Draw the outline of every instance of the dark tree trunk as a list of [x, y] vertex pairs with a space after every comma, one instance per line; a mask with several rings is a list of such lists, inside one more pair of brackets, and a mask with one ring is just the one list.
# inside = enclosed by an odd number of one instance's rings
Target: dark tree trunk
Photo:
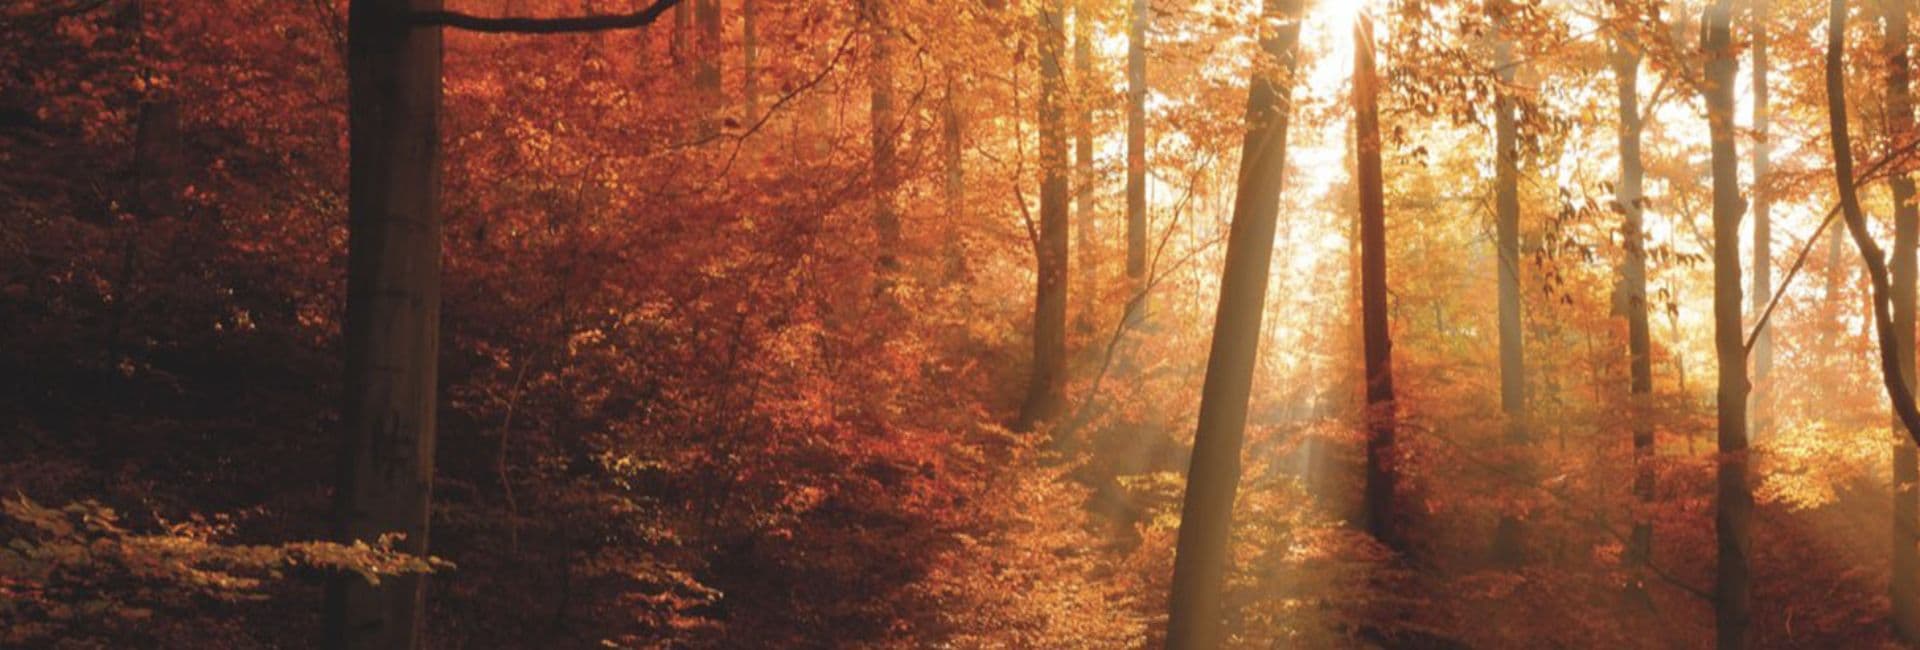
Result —
[[1149, 0], [1132, 0], [1128, 42], [1126, 129], [1126, 153], [1127, 275], [1134, 289], [1138, 290], [1145, 284], [1147, 235], [1146, 192], [1146, 130], [1144, 105], [1147, 92], [1146, 69], [1146, 35], [1151, 10]]
[[1746, 426], [1747, 369], [1742, 310], [1739, 226], [1746, 205], [1739, 192], [1734, 124], [1733, 84], [1738, 65], [1732, 48], [1730, 0], [1717, 0], [1704, 9], [1702, 33], [1705, 57], [1705, 98], [1710, 126], [1713, 195], [1714, 283], [1714, 327], [1718, 368], [1717, 414], [1719, 454], [1716, 522], [1717, 564], [1714, 598], [1718, 647], [1724, 650], [1742, 649], [1750, 646], [1751, 578], [1749, 563], [1752, 499], [1748, 478], [1748, 446]]
[[1366, 449], [1365, 504], [1368, 532], [1391, 548], [1405, 550], [1395, 516], [1394, 496], [1398, 479], [1395, 456], [1396, 414], [1391, 362], [1383, 178], [1377, 104], [1378, 83], [1375, 68], [1372, 23], [1364, 14], [1355, 23], [1353, 92], [1361, 245], [1361, 288], [1368, 435]]
[[[1903, 435], [1896, 435], [1893, 453], [1893, 490], [1890, 594], [1893, 628], [1900, 638], [1910, 642], [1920, 640], [1920, 557], [1916, 556], [1916, 525], [1920, 523], [1920, 502], [1916, 502], [1916, 483], [1920, 481], [1920, 462], [1913, 442]], [[1900, 374], [1910, 389], [1915, 382], [1915, 309], [1916, 245], [1920, 240], [1920, 211], [1914, 206], [1915, 185], [1907, 175], [1896, 173], [1889, 178], [1894, 206], [1894, 241], [1891, 263], [1891, 309]], [[1914, 121], [1908, 65], [1909, 29], [1908, 2], [1881, 0], [1887, 79], [1886, 100], [1890, 150], [1897, 150], [1913, 138]], [[1893, 424], [1898, 434], [1901, 425], [1896, 417]]]
[[1629, 563], [1644, 566], [1651, 558], [1652, 528], [1648, 512], [1654, 495], [1654, 476], [1652, 462], [1654, 431], [1650, 420], [1652, 381], [1644, 227], [1643, 170], [1641, 147], [1643, 125], [1638, 101], [1637, 88], [1642, 55], [1637, 43], [1624, 40], [1616, 44], [1612, 59], [1618, 102], [1618, 131], [1622, 178], [1615, 198], [1623, 217], [1622, 228], [1625, 256], [1621, 272], [1620, 308], [1628, 323], [1630, 374], [1629, 390], [1633, 408], [1631, 431], [1634, 460], [1633, 491], [1639, 507], [1633, 518], [1633, 526], [1626, 558]]
[[757, 0], [741, 0], [743, 66], [742, 66], [744, 106], [744, 122], [751, 124], [759, 119], [760, 101], [758, 79], [758, 59], [759, 49], [757, 25]]
[[1035, 312], [1033, 328], [1034, 355], [1031, 382], [1017, 427], [1029, 431], [1040, 423], [1054, 419], [1063, 410], [1066, 367], [1066, 321], [1069, 242], [1067, 152], [1062, 104], [1063, 84], [1062, 56], [1065, 44], [1063, 9], [1059, 0], [1047, 0], [1040, 13], [1040, 52], [1041, 94], [1039, 102], [1041, 193], [1036, 256], [1037, 272]]
[[897, 171], [896, 115], [894, 110], [891, 24], [887, 0], [865, 0], [872, 58], [869, 66], [870, 104], [871, 173], [874, 186], [873, 224], [877, 237], [877, 271], [880, 290], [884, 292], [890, 288], [893, 274], [898, 268], [898, 250], [900, 227], [895, 194]]
[[[1500, 353], [1501, 403], [1506, 420], [1505, 435], [1514, 466], [1519, 468], [1529, 437], [1519, 271], [1522, 262], [1519, 251], [1518, 149], [1515, 107], [1510, 88], [1517, 64], [1512, 54], [1512, 43], [1504, 38], [1496, 44], [1496, 64], [1501, 86], [1496, 98], [1496, 231], [1498, 254], [1498, 333]], [[1493, 556], [1504, 562], [1518, 562], [1522, 552], [1520, 519], [1510, 514], [1503, 514], [1498, 524], [1493, 545]]]
[[965, 119], [960, 106], [960, 73], [958, 67], [949, 65], [945, 71], [945, 93], [941, 113], [942, 130], [941, 149], [944, 176], [943, 197], [948, 232], [945, 238], [946, 281], [957, 282], [967, 274], [967, 260], [959, 225], [965, 222], [966, 205], [964, 156], [965, 140]]
[[1074, 137], [1073, 216], [1076, 235], [1074, 244], [1079, 281], [1078, 296], [1081, 305], [1075, 319], [1080, 331], [1091, 332], [1094, 321], [1094, 302], [1098, 292], [1098, 215], [1095, 208], [1094, 139], [1092, 128], [1092, 109], [1094, 96], [1092, 39], [1094, 34], [1090, 3], [1078, 2], [1074, 14], [1072, 96]]
[[[1753, 0], [1750, 11], [1753, 64], [1752, 78], [1754, 147], [1751, 153], [1753, 174], [1752, 207], [1754, 221], [1751, 307], [1756, 320], [1772, 297], [1772, 244], [1770, 210], [1771, 200], [1768, 176], [1770, 172], [1770, 151], [1769, 38], [1767, 25], [1771, 0]], [[1763, 324], [1751, 351], [1753, 358], [1753, 392], [1750, 403], [1752, 437], [1765, 437], [1771, 426], [1771, 372], [1773, 360], [1773, 345], [1770, 325]]]
[[[710, 100], [716, 99], [720, 92], [721, 72], [720, 58], [722, 51], [722, 26], [720, 0], [692, 0], [695, 4], [695, 17], [699, 31], [695, 56], [697, 60], [696, 84], [709, 95]], [[713, 105], [718, 106], [717, 100]]]
[[[342, 434], [334, 533], [340, 541], [372, 541], [389, 532], [406, 535], [397, 548], [416, 554], [427, 553], [431, 490], [434, 463], [440, 255], [437, 119], [441, 96], [441, 38], [438, 29], [415, 29], [408, 24], [408, 11], [439, 10], [440, 0], [353, 0], [349, 12], [350, 227]], [[421, 576], [390, 576], [373, 585], [355, 575], [341, 575], [330, 579], [324, 619], [326, 648], [415, 648], [421, 642], [424, 584]]]
[[1272, 76], [1259, 69], [1250, 77], [1245, 136], [1217, 312], [1182, 511], [1171, 592], [1167, 648], [1179, 650], [1217, 648], [1222, 640], [1222, 588], [1228, 561], [1231, 514], [1240, 474], [1240, 454], [1257, 352], [1283, 175], [1291, 101], [1291, 80], [1297, 68], [1300, 0], [1265, 0], [1265, 13], [1281, 21], [1275, 33], [1262, 35], [1261, 47], [1282, 66]]

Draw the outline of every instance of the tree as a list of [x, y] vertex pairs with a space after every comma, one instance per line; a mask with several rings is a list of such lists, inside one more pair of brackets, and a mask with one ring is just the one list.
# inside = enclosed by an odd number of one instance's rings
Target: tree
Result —
[[1355, 21], [1353, 95], [1361, 242], [1361, 297], [1363, 318], [1365, 387], [1367, 403], [1367, 427], [1365, 497], [1368, 533], [1392, 548], [1405, 547], [1394, 514], [1394, 495], [1398, 478], [1395, 455], [1395, 412], [1388, 305], [1384, 193], [1377, 99], [1378, 90], [1371, 19], [1363, 14]]
[[1039, 225], [1035, 240], [1037, 269], [1035, 311], [1033, 327], [1033, 365], [1028, 394], [1019, 418], [1018, 428], [1028, 430], [1057, 416], [1065, 406], [1067, 281], [1068, 275], [1068, 210], [1067, 150], [1062, 108], [1063, 80], [1064, 21], [1061, 0], [1048, 0], [1039, 11], [1039, 38], [1041, 93], [1038, 103], [1041, 184]]
[[[1495, 67], [1499, 78], [1495, 109], [1496, 135], [1495, 195], [1499, 309], [1498, 322], [1501, 398], [1509, 453], [1521, 454], [1530, 437], [1529, 431], [1519, 271], [1521, 263], [1519, 244], [1518, 147], [1515, 101], [1511, 95], [1517, 63], [1513, 60], [1513, 42], [1502, 35], [1495, 45]], [[1521, 526], [1519, 518], [1504, 512], [1499, 521], [1493, 546], [1494, 556], [1503, 561], [1517, 561], [1521, 553]]]
[[759, 70], [758, 60], [759, 52], [757, 21], [757, 0], [742, 0], [741, 10], [742, 26], [742, 45], [743, 61], [742, 70], [744, 105], [745, 111], [743, 122], [752, 123], [758, 119], [760, 114], [760, 101], [758, 80]]
[[[1891, 570], [1889, 585], [1895, 634], [1908, 641], [1920, 641], [1920, 555], [1916, 551], [1916, 530], [1920, 525], [1920, 490], [1920, 461], [1913, 441], [1900, 434], [1899, 418], [1894, 418], [1895, 435], [1893, 454]], [[1915, 187], [1911, 177], [1897, 172], [1889, 175], [1894, 211], [1894, 242], [1891, 261], [1891, 314], [1895, 332], [1896, 355], [1905, 385], [1910, 389], [1915, 384], [1915, 304], [1916, 246], [1920, 246], [1920, 208], [1915, 208]], [[1908, 67], [1909, 19], [1907, 2], [1881, 1], [1887, 74], [1886, 103], [1890, 156], [1895, 155], [1898, 148], [1912, 140], [1914, 119]]]
[[[1772, 295], [1772, 223], [1770, 212], [1772, 198], [1769, 183], [1771, 148], [1769, 138], [1771, 123], [1769, 81], [1768, 23], [1770, 12], [1770, 0], [1753, 0], [1749, 12], [1753, 62], [1752, 81], [1752, 122], [1755, 141], [1751, 155], [1753, 186], [1751, 202], [1754, 221], [1752, 245], [1753, 254], [1751, 308], [1756, 319], [1764, 311]], [[1773, 363], [1772, 329], [1763, 322], [1751, 352], [1753, 359], [1753, 391], [1750, 411], [1752, 433], [1756, 437], [1766, 436], [1771, 425], [1771, 375]]]
[[[342, 447], [335, 499], [334, 536], [343, 543], [372, 542], [392, 533], [404, 536], [393, 548], [416, 556], [427, 554], [434, 466], [440, 297], [439, 132], [442, 39], [438, 25], [483, 31], [562, 32], [641, 26], [652, 22], [677, 0], [662, 0], [635, 14], [592, 16], [574, 19], [485, 19], [441, 10], [440, 0], [353, 0], [348, 17], [349, 140], [349, 237]], [[329, 648], [414, 648], [421, 642], [425, 576], [408, 573], [373, 584], [355, 575], [335, 575], [328, 581], [323, 644]]]
[[871, 52], [869, 72], [870, 96], [870, 137], [871, 153], [870, 170], [874, 186], [873, 222], [878, 241], [877, 266], [882, 291], [886, 290], [899, 266], [897, 257], [900, 234], [899, 216], [895, 193], [897, 166], [896, 118], [894, 113], [892, 43], [888, 0], [865, 0]]
[[[1912, 389], [1913, 293], [1912, 277], [1913, 251], [1895, 251], [1895, 271], [1891, 279], [1886, 259], [1869, 232], [1858, 198], [1853, 167], [1845, 94], [1844, 48], [1847, 13], [1845, 0], [1833, 0], [1830, 4], [1825, 76], [1834, 170], [1841, 213], [1869, 276], [1874, 324], [1880, 347], [1881, 377], [1896, 416], [1909, 438], [1900, 446], [1909, 447], [1920, 439], [1920, 410], [1916, 410]], [[1894, 569], [1901, 570], [1902, 552], [1912, 553], [1912, 528], [1901, 529], [1902, 522], [1912, 526], [1911, 507], [1912, 482], [1900, 483], [1901, 474], [1912, 467], [1897, 455], [1894, 517]], [[1896, 146], [1904, 144], [1903, 136], [1912, 130], [1911, 103], [1904, 90], [1907, 75], [1900, 71], [1889, 78], [1890, 124]], [[1889, 64], [1904, 70], [1904, 10], [1887, 13]], [[1911, 203], [1900, 203], [1896, 211], [1896, 249], [1903, 241], [1910, 248], [1916, 231]], [[1903, 576], [1896, 574], [1890, 584], [1895, 599], [1893, 616], [1897, 633], [1905, 636], [1912, 634], [1901, 599]], [[1903, 296], [1897, 292], [1901, 263], [1909, 266]], [[1895, 193], [1912, 196], [1912, 185], [1900, 189], [1901, 176], [1895, 175]], [[1904, 300], [1909, 311], [1903, 324], [1898, 312]]]
[[1621, 268], [1619, 306], [1628, 323], [1629, 335], [1630, 394], [1634, 408], [1631, 427], [1634, 456], [1634, 493], [1642, 511], [1636, 513], [1626, 557], [1629, 563], [1643, 565], [1651, 559], [1652, 525], [1646, 509], [1653, 501], [1654, 477], [1652, 462], [1654, 431], [1650, 420], [1652, 380], [1648, 308], [1643, 186], [1644, 170], [1641, 157], [1642, 120], [1637, 88], [1642, 54], [1630, 36], [1623, 36], [1613, 45], [1612, 62], [1616, 85], [1621, 176], [1616, 195], [1616, 208], [1621, 212], [1624, 259]]
[[1128, 279], [1135, 290], [1144, 284], [1146, 275], [1147, 216], [1146, 211], [1146, 145], [1145, 100], [1147, 92], [1146, 69], [1146, 36], [1151, 17], [1150, 0], [1132, 0], [1129, 19], [1128, 44], [1126, 121], [1126, 266]]
[[1091, 308], [1098, 293], [1098, 215], [1096, 207], [1096, 178], [1094, 168], [1093, 109], [1095, 93], [1093, 61], [1094, 14], [1092, 4], [1081, 0], [1074, 0], [1073, 33], [1073, 92], [1071, 93], [1073, 110], [1073, 217], [1076, 236], [1073, 243], [1080, 280], [1078, 291], [1081, 306], [1076, 321], [1081, 330], [1091, 330], [1095, 311]]
[[1170, 599], [1167, 648], [1185, 650], [1217, 647], [1221, 641], [1221, 590], [1229, 558], [1229, 530], [1240, 471], [1240, 456], [1257, 353], [1284, 170], [1293, 78], [1297, 70], [1300, 10], [1299, 0], [1265, 0], [1260, 47], [1272, 63], [1257, 63], [1250, 77], [1244, 138], [1219, 299], [1180, 521]]
[[1717, 394], [1718, 444], [1719, 451], [1716, 508], [1717, 565], [1714, 593], [1717, 647], [1726, 650], [1746, 648], [1750, 644], [1751, 590], [1750, 567], [1752, 496], [1748, 480], [1746, 415], [1747, 375], [1742, 313], [1739, 226], [1745, 206], [1739, 192], [1733, 118], [1733, 86], [1737, 65], [1731, 42], [1731, 0], [1718, 0], [1707, 5], [1702, 16], [1702, 48], [1706, 57], [1703, 88], [1710, 127], [1713, 199], [1714, 334], [1719, 377]]
[[960, 89], [962, 82], [959, 66], [949, 64], [944, 69], [945, 90], [941, 108], [941, 156], [943, 167], [943, 199], [949, 231], [944, 252], [946, 256], [945, 277], [950, 282], [960, 280], [965, 276], [967, 267], [966, 253], [961, 243], [958, 227], [966, 215], [966, 181], [964, 160], [966, 124], [961, 105]]
[[[427, 552], [434, 461], [439, 313], [440, 230], [438, 176], [441, 36], [439, 30], [410, 27], [411, 12], [439, 10], [440, 0], [356, 0], [350, 4], [348, 31], [350, 165], [348, 297], [345, 324], [345, 387], [334, 534], [342, 542], [372, 541], [394, 532], [405, 536], [396, 549], [419, 556]], [[373, 584], [355, 575], [337, 575], [329, 581], [325, 619], [326, 648], [414, 648], [420, 644], [425, 588], [423, 575], [398, 576]]]

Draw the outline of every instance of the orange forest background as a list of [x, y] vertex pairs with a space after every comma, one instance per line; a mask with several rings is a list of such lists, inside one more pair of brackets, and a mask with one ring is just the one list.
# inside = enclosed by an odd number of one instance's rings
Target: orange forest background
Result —
[[1920, 240], [1912, 1], [1891, 0], [14, 0], [0, 3], [0, 648], [1824, 648], [1897, 648], [1920, 642], [1920, 410], [1915, 407], [1916, 255]]

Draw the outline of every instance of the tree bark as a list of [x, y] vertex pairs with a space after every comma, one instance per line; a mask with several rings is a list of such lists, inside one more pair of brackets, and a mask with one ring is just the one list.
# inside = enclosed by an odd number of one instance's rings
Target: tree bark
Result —
[[[1512, 43], [1503, 36], [1496, 46], [1496, 64], [1501, 85], [1496, 98], [1496, 231], [1498, 254], [1498, 333], [1500, 353], [1501, 403], [1506, 420], [1505, 435], [1514, 466], [1518, 466], [1530, 438], [1528, 418], [1519, 272], [1521, 261], [1519, 250], [1518, 151], [1516, 116], [1511, 90], [1516, 64], [1512, 52]], [[1503, 513], [1498, 524], [1493, 545], [1494, 558], [1507, 562], [1517, 562], [1522, 554], [1521, 523], [1517, 517]]]
[[965, 222], [966, 204], [964, 159], [965, 121], [960, 104], [960, 72], [957, 66], [949, 65], [945, 71], [945, 94], [941, 112], [942, 129], [941, 152], [944, 173], [943, 196], [948, 231], [945, 246], [946, 264], [945, 275], [947, 282], [957, 282], [967, 275], [966, 254], [958, 226]]
[[1146, 32], [1152, 15], [1149, 0], [1132, 0], [1128, 42], [1126, 133], [1126, 156], [1127, 276], [1136, 291], [1145, 284], [1147, 235], [1146, 192], [1146, 131], [1144, 103], [1147, 92], [1146, 67]]
[[697, 61], [696, 85], [709, 95], [709, 100], [714, 100], [711, 106], [719, 106], [717, 98], [720, 93], [721, 75], [720, 57], [723, 50], [720, 0], [695, 0], [695, 19], [698, 24], [699, 32], [695, 56]]
[[1383, 177], [1372, 22], [1364, 13], [1355, 21], [1353, 95], [1361, 245], [1361, 283], [1368, 438], [1366, 447], [1365, 504], [1368, 532], [1392, 549], [1405, 550], [1395, 515], [1395, 492], [1398, 479], [1395, 456], [1396, 412], [1391, 362]]
[[1068, 262], [1068, 201], [1067, 152], [1062, 106], [1063, 82], [1062, 56], [1065, 42], [1062, 0], [1046, 0], [1039, 14], [1039, 37], [1041, 88], [1038, 110], [1040, 137], [1041, 177], [1040, 210], [1036, 255], [1037, 271], [1035, 313], [1033, 328], [1034, 356], [1029, 390], [1017, 427], [1029, 431], [1042, 422], [1054, 419], [1064, 409], [1064, 388], [1066, 369], [1066, 326]]
[[1739, 227], [1745, 205], [1739, 191], [1737, 173], [1738, 162], [1734, 132], [1733, 84], [1738, 65], [1732, 49], [1730, 0], [1716, 0], [1703, 9], [1702, 44], [1705, 56], [1705, 95], [1710, 131], [1713, 191], [1714, 285], [1714, 317], [1718, 372], [1717, 410], [1718, 474], [1716, 523], [1717, 565], [1714, 595], [1717, 647], [1723, 650], [1741, 649], [1750, 646], [1751, 582], [1749, 562], [1752, 498], [1748, 481], [1748, 445], [1746, 425], [1747, 370], [1742, 311]]
[[[1754, 0], [1749, 12], [1753, 62], [1752, 78], [1754, 147], [1751, 153], [1753, 174], [1752, 205], [1753, 226], [1752, 309], [1756, 319], [1772, 296], [1772, 244], [1770, 210], [1771, 200], [1768, 176], [1770, 172], [1770, 141], [1769, 36], [1767, 26], [1770, 13], [1770, 0]], [[1752, 349], [1754, 390], [1750, 402], [1752, 437], [1766, 436], [1772, 423], [1771, 374], [1773, 359], [1773, 345], [1770, 325], [1763, 323]]]
[[1300, 0], [1265, 0], [1265, 12], [1278, 29], [1261, 37], [1261, 49], [1279, 64], [1276, 79], [1261, 66], [1251, 75], [1238, 183], [1221, 282], [1221, 290], [1182, 509], [1171, 592], [1167, 648], [1178, 650], [1217, 648], [1222, 640], [1222, 587], [1228, 559], [1231, 515], [1240, 473], [1240, 453], [1258, 347], [1284, 169], [1293, 79], [1297, 70]]
[[1639, 69], [1643, 56], [1638, 44], [1624, 37], [1615, 46], [1612, 59], [1618, 102], [1618, 135], [1622, 177], [1616, 194], [1617, 208], [1621, 211], [1624, 254], [1622, 269], [1621, 307], [1628, 324], [1630, 375], [1629, 393], [1633, 408], [1631, 430], [1634, 464], [1633, 492], [1638, 503], [1626, 557], [1629, 564], [1644, 566], [1651, 560], [1652, 528], [1648, 509], [1653, 501], [1655, 476], [1653, 470], [1654, 431], [1650, 420], [1652, 383], [1644, 223], [1643, 166], [1641, 152], [1643, 125], [1637, 94]]
[[[415, 554], [427, 553], [434, 459], [441, 230], [438, 212], [438, 115], [441, 96], [441, 38], [439, 29], [415, 29], [408, 12], [439, 10], [440, 0], [353, 0], [349, 10], [348, 41], [350, 168], [348, 296], [345, 320], [345, 387], [334, 534], [341, 542], [372, 541], [389, 532], [406, 536], [396, 548]], [[420, 576], [389, 576], [376, 586], [352, 574], [331, 577], [326, 600], [324, 646], [337, 649], [418, 647], [421, 641], [425, 580]]]
[[865, 0], [871, 50], [869, 71], [870, 105], [871, 172], [874, 185], [873, 225], [877, 236], [877, 265], [878, 285], [883, 292], [891, 285], [892, 275], [897, 271], [900, 228], [896, 196], [897, 170], [896, 116], [894, 111], [892, 45], [888, 0]]
[[1092, 3], [1076, 0], [1073, 21], [1073, 89], [1072, 97], [1074, 140], [1073, 210], [1076, 233], [1074, 245], [1080, 280], [1078, 291], [1081, 306], [1075, 321], [1082, 332], [1091, 332], [1093, 325], [1093, 307], [1098, 285], [1097, 262], [1098, 216], [1094, 206], [1096, 177], [1093, 170], [1094, 148], [1092, 125], [1092, 110], [1094, 94], [1092, 55], [1093, 22], [1090, 9]]
[[742, 68], [744, 105], [745, 111], [743, 122], [751, 124], [758, 120], [760, 109], [760, 101], [758, 79], [758, 61], [757, 0], [742, 0], [741, 12], [742, 20], [742, 40], [743, 64]]
[[[1904, 435], [1896, 435], [1893, 451], [1893, 469], [1890, 597], [1894, 632], [1904, 641], [1920, 641], [1920, 559], [1916, 547], [1916, 526], [1920, 524], [1920, 502], [1916, 502], [1916, 484], [1920, 482], [1920, 461], [1913, 442]], [[1920, 242], [1920, 209], [1915, 209], [1915, 185], [1907, 174], [1894, 173], [1888, 178], [1894, 204], [1894, 243], [1891, 262], [1891, 310], [1900, 374], [1909, 390], [1915, 383], [1915, 316], [1916, 244]], [[1881, 0], [1887, 80], [1886, 97], [1890, 155], [1913, 138], [1914, 117], [1909, 74], [1909, 10], [1906, 1]], [[1896, 434], [1902, 432], [1897, 417], [1893, 422]]]

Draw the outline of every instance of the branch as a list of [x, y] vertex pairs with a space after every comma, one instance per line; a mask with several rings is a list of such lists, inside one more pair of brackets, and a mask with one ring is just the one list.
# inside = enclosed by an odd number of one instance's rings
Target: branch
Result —
[[644, 27], [654, 22], [668, 10], [679, 4], [682, 0], [655, 0], [652, 4], [637, 12], [625, 14], [592, 14], [572, 17], [552, 18], [512, 17], [484, 17], [452, 11], [413, 12], [410, 22], [416, 27], [442, 27], [487, 33], [552, 34], [593, 32]]
[[1828, 49], [1826, 55], [1826, 84], [1835, 176], [1840, 196], [1841, 213], [1871, 279], [1873, 314], [1880, 346], [1882, 379], [1896, 415], [1910, 437], [1920, 441], [1920, 408], [1916, 407], [1915, 398], [1902, 373], [1895, 325], [1890, 313], [1892, 294], [1888, 270], [1882, 253], [1869, 232], [1852, 179], [1853, 175], [1845, 96], [1844, 59], [1844, 36], [1846, 9], [1845, 0], [1832, 0], [1830, 7]]

